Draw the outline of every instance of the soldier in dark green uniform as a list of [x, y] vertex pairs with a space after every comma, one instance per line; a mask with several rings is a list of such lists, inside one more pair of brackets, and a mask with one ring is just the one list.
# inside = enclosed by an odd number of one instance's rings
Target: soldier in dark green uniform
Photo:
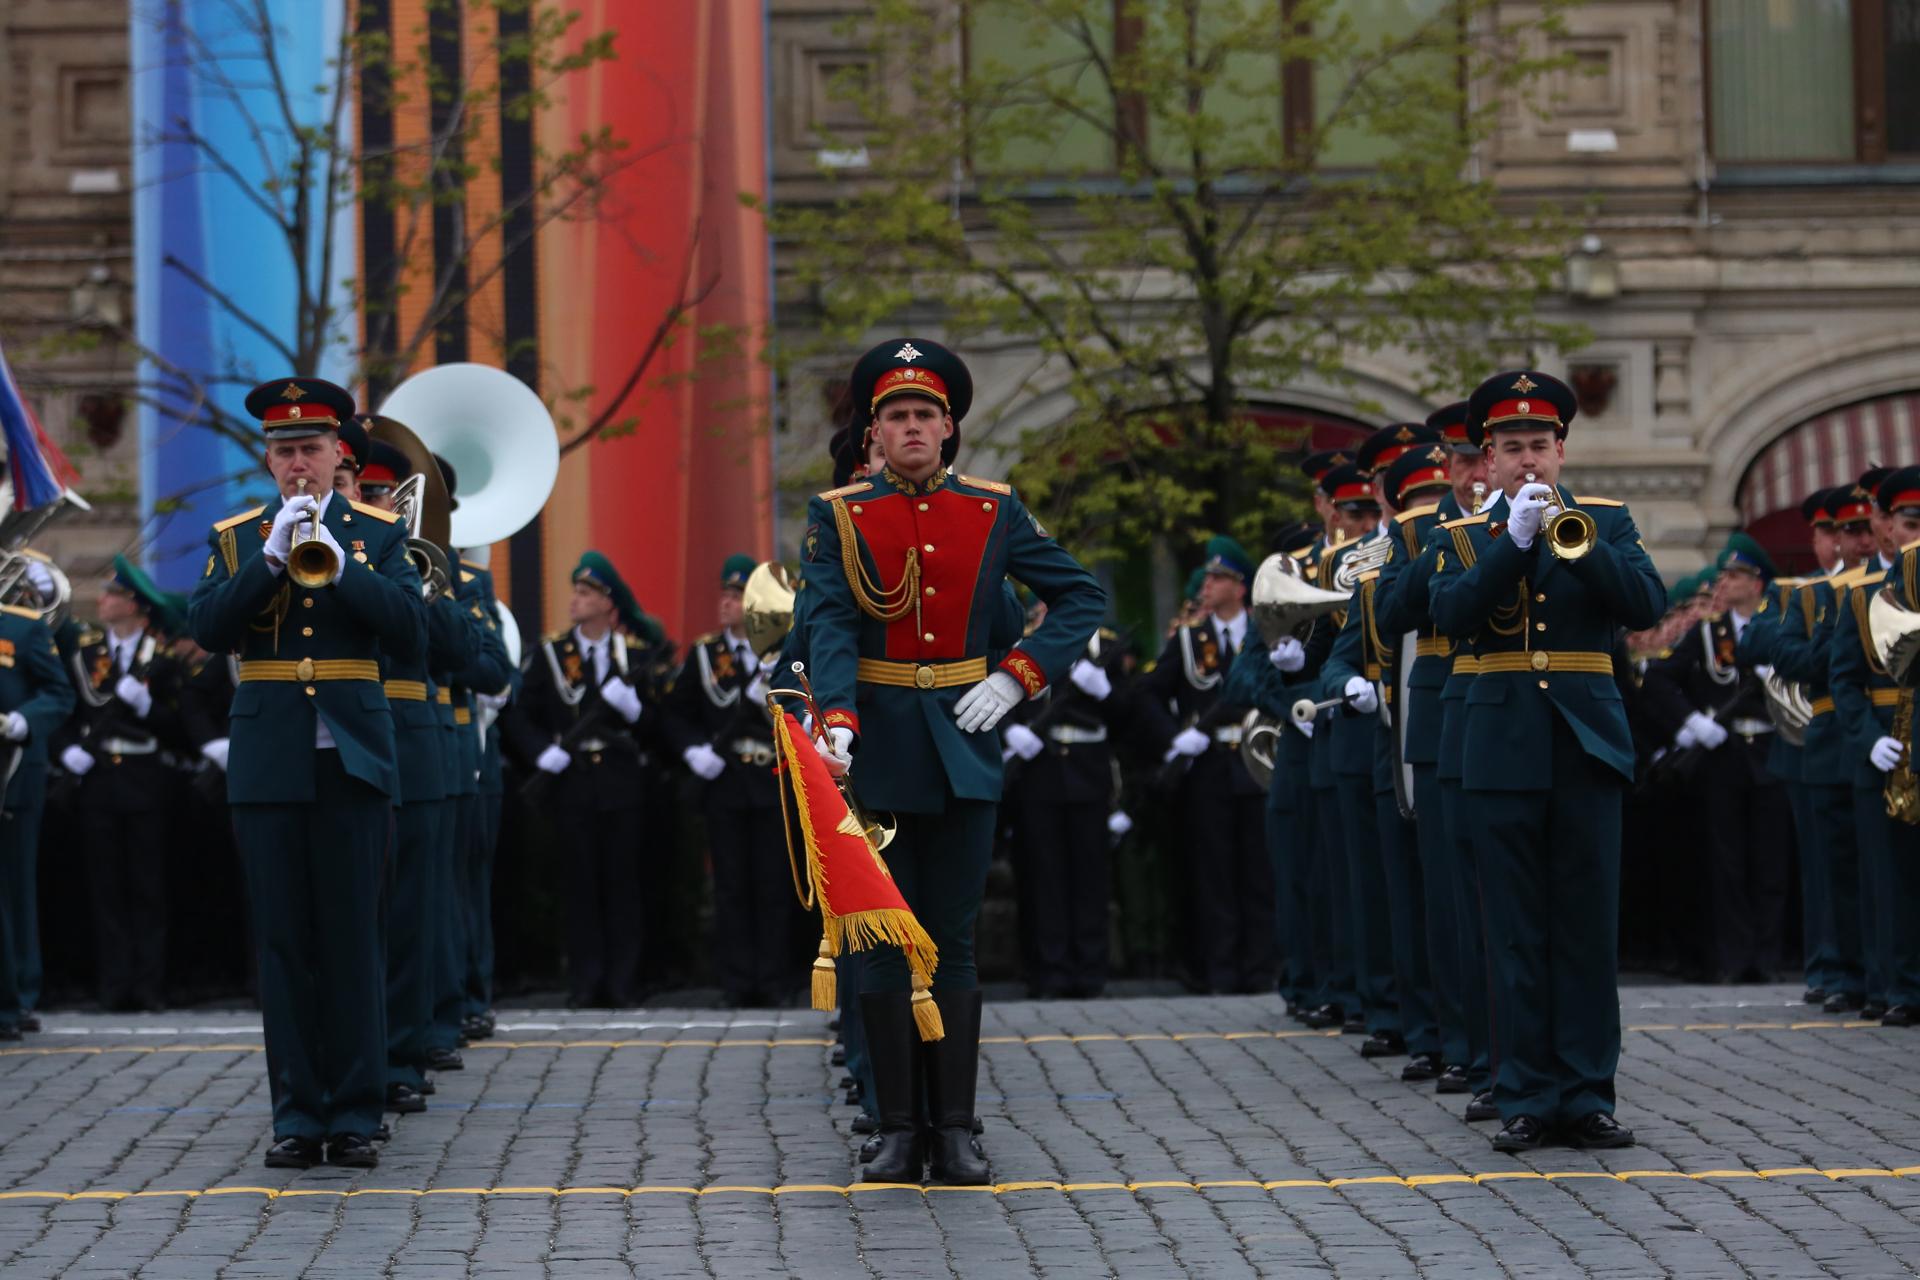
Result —
[[4, 819], [0, 819], [0, 1040], [18, 1040], [38, 989], [23, 989], [38, 967], [37, 914], [32, 865], [37, 856], [48, 769], [48, 745], [73, 708], [75, 696], [51, 636], [36, 610], [0, 605], [0, 775], [4, 775]]
[[68, 772], [78, 778], [77, 798], [93, 928], [96, 986], [102, 1007], [118, 1012], [160, 1009], [164, 1000], [167, 910], [165, 821], [173, 779], [160, 751], [176, 705], [177, 670], [157, 624], [169, 610], [163, 593], [144, 571], [123, 556], [115, 556], [112, 578], [103, 587], [96, 610], [105, 631], [87, 627], [78, 636], [68, 661], [78, 698], [75, 714], [59, 735], [59, 758]]
[[[492, 889], [501, 830], [504, 790], [499, 717], [519, 689], [522, 676], [510, 659], [492, 575], [486, 561], [488, 547], [463, 550], [455, 568], [460, 581], [459, 594], [482, 645], [474, 667], [463, 675], [474, 690], [474, 730], [479, 741], [478, 779], [478, 842], [472, 882], [480, 898], [471, 905], [476, 926], [470, 941], [463, 1034], [473, 1040], [491, 1037], [496, 1026], [493, 1009], [495, 950], [492, 910]], [[504, 670], [505, 684], [493, 689], [488, 682]]]
[[[269, 1166], [305, 1168], [322, 1159], [358, 1168], [378, 1163], [372, 1139], [381, 1121], [386, 1082], [385, 971], [380, 919], [393, 802], [400, 789], [393, 719], [380, 679], [380, 657], [415, 661], [426, 643], [419, 579], [407, 555], [405, 529], [388, 513], [343, 499], [331, 490], [340, 455], [337, 429], [355, 410], [349, 393], [317, 378], [291, 377], [262, 384], [247, 396], [247, 410], [264, 423], [268, 465], [281, 498], [217, 523], [209, 537], [209, 561], [189, 605], [192, 634], [208, 652], [240, 654], [240, 684], [231, 710], [228, 794], [246, 875], [259, 969], [275, 1142], [266, 1155]], [[289, 568], [303, 541], [318, 541], [333, 554], [334, 572]]]
[[[1920, 1024], [1920, 813], [1914, 809], [1916, 755], [1914, 747], [1916, 728], [1912, 687], [1920, 678], [1909, 672], [1905, 699], [1896, 701], [1893, 735], [1902, 747], [1901, 757], [1888, 772], [1882, 812], [1886, 822], [1889, 853], [1878, 888], [1879, 930], [1886, 941], [1883, 1026], [1910, 1027]], [[1881, 589], [1909, 613], [1920, 611], [1920, 466], [1896, 469], [1884, 480], [1876, 499], [1889, 516], [1889, 534], [1902, 548]], [[1898, 813], [1893, 812], [1895, 793], [1906, 797]]]
[[[1556, 1131], [1573, 1146], [1628, 1146], [1633, 1135], [1612, 1118], [1620, 1040], [1617, 963], [1621, 799], [1636, 770], [1632, 744], [1613, 670], [1618, 632], [1651, 627], [1664, 613], [1665, 591], [1623, 503], [1575, 496], [1557, 484], [1576, 401], [1569, 387], [1541, 372], [1516, 370], [1489, 378], [1471, 396], [1468, 427], [1490, 452], [1491, 484], [1498, 495], [1481, 514], [1449, 523], [1430, 587], [1432, 619], [1442, 632], [1472, 646], [1478, 670], [1467, 696], [1462, 812], [1475, 827], [1494, 1009], [1494, 1098], [1505, 1124], [1494, 1143], [1502, 1151], [1535, 1150]], [[1582, 513], [1549, 529], [1549, 508]]]
[[[933, 994], [947, 1033], [925, 1050], [934, 1177], [955, 1184], [985, 1184], [990, 1170], [971, 1132], [981, 1010], [972, 936], [991, 852], [1002, 773], [997, 724], [1008, 711], [1067, 673], [1106, 610], [1102, 588], [1044, 530], [1008, 485], [954, 474], [942, 463], [942, 448], [970, 406], [972, 387], [965, 365], [947, 349], [923, 339], [895, 339], [877, 346], [859, 361], [850, 380], [855, 401], [883, 440], [887, 465], [879, 475], [817, 496], [809, 506], [803, 549], [811, 607], [806, 633], [831, 769], [848, 771], [864, 807], [896, 816], [897, 835], [884, 854], [892, 877], [940, 951]], [[918, 1181], [928, 1155], [921, 1139], [913, 1066], [918, 1050], [904, 956], [884, 949], [870, 960], [862, 1000], [881, 1118], [881, 1148], [865, 1175], [869, 1181]], [[989, 670], [987, 636], [1011, 574], [1049, 605], [1044, 622]]]

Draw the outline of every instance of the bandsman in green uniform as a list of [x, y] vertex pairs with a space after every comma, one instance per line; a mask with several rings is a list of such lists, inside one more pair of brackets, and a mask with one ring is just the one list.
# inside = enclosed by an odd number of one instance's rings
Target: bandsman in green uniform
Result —
[[[306, 1168], [322, 1159], [353, 1167], [372, 1167], [386, 1089], [385, 969], [380, 920], [392, 810], [400, 783], [393, 718], [381, 681], [380, 659], [416, 660], [426, 644], [419, 578], [407, 554], [405, 530], [389, 513], [342, 498], [331, 487], [340, 458], [339, 425], [354, 415], [352, 396], [320, 378], [291, 377], [260, 384], [247, 397], [247, 410], [262, 422], [277, 501], [222, 520], [210, 532], [208, 566], [190, 601], [191, 632], [203, 649], [240, 655], [240, 683], [231, 712], [227, 781], [236, 838], [245, 867], [258, 964], [275, 1140], [266, 1157], [270, 1167]], [[330, 552], [331, 573], [310, 551], [315, 541]]]
[[17, 1040], [33, 1014], [38, 990], [38, 909], [32, 863], [36, 862], [48, 771], [48, 746], [73, 709], [75, 696], [51, 635], [34, 609], [0, 605], [0, 776], [4, 776], [4, 818], [0, 820], [0, 1040]]
[[1498, 374], [1484, 382], [1469, 399], [1468, 430], [1488, 449], [1493, 500], [1483, 512], [1442, 526], [1453, 545], [1442, 547], [1430, 587], [1432, 619], [1442, 632], [1471, 647], [1478, 667], [1466, 699], [1462, 812], [1475, 827], [1494, 1013], [1494, 1100], [1505, 1123], [1493, 1143], [1504, 1152], [1535, 1150], [1556, 1134], [1577, 1147], [1630, 1145], [1633, 1134], [1613, 1119], [1620, 1038], [1617, 962], [1621, 801], [1636, 769], [1631, 737], [1613, 671], [1618, 633], [1652, 626], [1664, 612], [1666, 593], [1623, 503], [1575, 496], [1558, 482], [1576, 398], [1561, 381], [1531, 370]]
[[[996, 726], [1009, 710], [1067, 674], [1105, 612], [1105, 595], [1094, 578], [1049, 536], [1008, 485], [950, 473], [941, 453], [971, 404], [971, 377], [957, 355], [925, 339], [894, 339], [872, 349], [856, 365], [850, 380], [855, 403], [883, 441], [887, 465], [880, 474], [818, 496], [809, 504], [802, 554], [812, 603], [807, 630], [814, 691], [823, 716], [828, 767], [850, 776], [863, 807], [895, 815], [898, 833], [883, 855], [896, 884], [939, 950], [932, 997], [940, 1006], [946, 1037], [925, 1047], [928, 1153], [913, 1065], [920, 1051], [911, 1010], [908, 967], [900, 953], [882, 949], [868, 963], [862, 1002], [881, 1120], [881, 1146], [865, 1176], [870, 1181], [918, 1181], [930, 1161], [935, 1179], [952, 1184], [984, 1185], [990, 1172], [972, 1130], [981, 1008], [972, 938], [991, 853], [1003, 769]], [[1049, 605], [1041, 626], [988, 668], [988, 636], [1010, 574]]]
[[[1886, 773], [1882, 814], [1886, 821], [1888, 853], [1879, 881], [1873, 888], [1880, 916], [1876, 928], [1885, 945], [1882, 1025], [1908, 1028], [1920, 1023], [1920, 781], [1916, 780], [1914, 675], [1909, 672], [1905, 697], [1896, 701], [1892, 734], [1902, 746], [1901, 756]], [[1894, 471], [1881, 483], [1876, 502], [1889, 516], [1888, 531], [1901, 548], [1880, 589], [1909, 614], [1920, 610], [1920, 467], [1908, 466]]]

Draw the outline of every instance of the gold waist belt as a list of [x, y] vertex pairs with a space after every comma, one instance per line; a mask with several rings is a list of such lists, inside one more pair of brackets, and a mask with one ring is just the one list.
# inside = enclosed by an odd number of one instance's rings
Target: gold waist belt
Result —
[[1370, 681], [1378, 681], [1382, 679], [1382, 666], [1378, 663], [1366, 663], [1363, 669], [1363, 676]]
[[1451, 641], [1443, 637], [1423, 637], [1416, 640], [1415, 657], [1445, 657], [1451, 652]]
[[388, 679], [385, 683], [385, 691], [388, 699], [421, 702], [425, 702], [427, 698], [425, 682], [396, 679]]
[[1875, 688], [1870, 691], [1871, 704], [1876, 707], [1897, 707], [1901, 690], [1893, 688]]
[[1479, 659], [1472, 655], [1463, 654], [1455, 656], [1451, 674], [1456, 675], [1477, 675], [1480, 669]]
[[270, 681], [303, 683], [328, 680], [364, 680], [378, 682], [380, 678], [378, 662], [371, 660], [354, 660], [350, 659], [318, 660], [304, 658], [297, 661], [277, 660], [248, 660], [241, 663], [240, 682]]
[[462, 706], [454, 708], [453, 718], [456, 725], [470, 725], [472, 721], [472, 714], [470, 708]]
[[1832, 697], [1817, 697], [1810, 701], [1811, 716], [1816, 717], [1831, 713], [1836, 709]]
[[435, 700], [439, 705], [451, 705], [451, 693], [449, 688], [445, 687], [437, 688]]
[[1478, 670], [1480, 674], [1516, 672], [1569, 672], [1612, 676], [1614, 668], [1611, 655], [1595, 652], [1534, 650], [1530, 652], [1483, 654], [1478, 657]]
[[857, 681], [865, 683], [928, 690], [977, 683], [987, 677], [987, 659], [980, 657], [957, 662], [941, 663], [911, 663], [862, 658], [857, 662]]

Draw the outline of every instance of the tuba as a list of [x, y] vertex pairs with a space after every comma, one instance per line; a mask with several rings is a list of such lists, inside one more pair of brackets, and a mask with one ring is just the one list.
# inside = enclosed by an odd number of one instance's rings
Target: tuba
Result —
[[[446, 459], [461, 479], [458, 508], [450, 511], [445, 545], [452, 548], [480, 547], [506, 539], [532, 522], [544, 507], [557, 478], [559, 461], [558, 437], [551, 415], [537, 393], [511, 374], [490, 366], [462, 362], [431, 367], [406, 379], [381, 405], [380, 416], [404, 422], [425, 449]], [[426, 468], [437, 478], [438, 466]]]
[[1359, 586], [1362, 577], [1383, 567], [1392, 556], [1393, 541], [1388, 531], [1383, 528], [1369, 539], [1353, 548], [1336, 568], [1333, 579], [1334, 590], [1349, 598]]
[[70, 581], [57, 564], [41, 553], [22, 547], [17, 549], [0, 551], [0, 604], [34, 611], [50, 631], [58, 631], [70, 612], [72, 593]]
[[407, 548], [422, 581], [422, 600], [430, 604], [453, 589], [456, 580], [448, 555], [451, 501], [440, 470], [426, 444], [405, 424], [382, 414], [369, 419], [369, 437], [398, 449], [406, 458], [411, 472], [394, 491], [392, 512], [404, 522], [408, 532]]
[[766, 562], [756, 566], [744, 586], [742, 629], [755, 655], [764, 663], [770, 663], [782, 648], [792, 626], [797, 588], [785, 565], [778, 562]]

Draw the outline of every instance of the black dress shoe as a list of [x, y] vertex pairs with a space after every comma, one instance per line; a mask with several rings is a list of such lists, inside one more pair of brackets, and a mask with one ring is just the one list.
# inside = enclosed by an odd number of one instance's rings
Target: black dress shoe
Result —
[[1491, 1141], [1494, 1150], [1506, 1153], [1522, 1153], [1538, 1150], [1545, 1142], [1545, 1128], [1536, 1117], [1520, 1115], [1507, 1122]]
[[1360, 1050], [1361, 1057], [1368, 1059], [1403, 1055], [1407, 1052], [1404, 1038], [1398, 1032], [1380, 1032], [1369, 1036], [1362, 1044]]
[[16, 1023], [0, 1024], [0, 1041], [19, 1041], [22, 1037], [22, 1028]]
[[431, 1077], [424, 1077], [423, 1082], [419, 1088], [419, 1092], [424, 1095], [431, 1096], [437, 1092], [437, 1086]]
[[1341, 1029], [1343, 1034], [1350, 1035], [1366, 1035], [1366, 1023], [1363, 1015], [1357, 1013], [1349, 1016], [1343, 1022]]
[[408, 1084], [398, 1082], [389, 1084], [386, 1094], [386, 1109], [399, 1114], [423, 1113], [427, 1108], [425, 1096], [421, 1091]]
[[1570, 1146], [1585, 1149], [1608, 1149], [1634, 1146], [1635, 1140], [1632, 1131], [1621, 1125], [1609, 1114], [1595, 1112], [1582, 1118], [1564, 1129], [1564, 1137]]
[[460, 1054], [455, 1050], [443, 1047], [429, 1050], [426, 1055], [424, 1065], [430, 1069], [440, 1071], [456, 1071], [464, 1069], [464, 1062]]
[[1803, 993], [1802, 1002], [1809, 1005], [1821, 1005], [1827, 997], [1827, 992], [1817, 987], [1808, 987]]
[[25, 1033], [36, 1033], [42, 1031], [42, 1022], [38, 1014], [33, 1012], [23, 1012], [19, 1020], [19, 1029]]
[[379, 1158], [377, 1150], [368, 1138], [356, 1135], [339, 1135], [329, 1138], [327, 1146], [328, 1163], [337, 1166], [356, 1168], [371, 1168], [377, 1166]]
[[841, 1029], [841, 1018], [837, 1015], [829, 1019], [827, 1026], [829, 1031], [838, 1034]]
[[880, 1152], [883, 1140], [881, 1133], [875, 1132], [861, 1144], [858, 1153], [858, 1161], [864, 1165], [870, 1165]]
[[1312, 1029], [1320, 1029], [1341, 1024], [1345, 1017], [1339, 1006], [1331, 1004], [1323, 1004], [1307, 1011], [1299, 1019]]
[[322, 1161], [323, 1155], [322, 1144], [316, 1139], [291, 1137], [275, 1142], [266, 1152], [265, 1163], [268, 1168], [308, 1169]]
[[1402, 1069], [1401, 1078], [1403, 1082], [1416, 1083], [1437, 1079], [1442, 1070], [1439, 1056], [1433, 1052], [1413, 1055]]
[[1920, 1008], [1905, 1004], [1891, 1005], [1881, 1017], [1882, 1025], [1888, 1027], [1910, 1027], [1920, 1020]]
[[376, 1128], [372, 1136], [372, 1141], [378, 1144], [383, 1144], [391, 1140], [391, 1126], [383, 1120]]
[[1490, 1091], [1483, 1091], [1472, 1098], [1465, 1109], [1464, 1118], [1469, 1124], [1499, 1119], [1499, 1110], [1492, 1098]]
[[471, 1015], [462, 1022], [461, 1035], [470, 1041], [488, 1039], [494, 1034], [492, 1021], [479, 1015]]
[[861, 1105], [864, 1096], [862, 1087], [859, 1082], [855, 1081], [846, 1086], [843, 1095], [843, 1101], [849, 1105]]
[[1863, 998], [1859, 993], [1836, 992], [1827, 997], [1822, 1007], [1825, 1012], [1837, 1014], [1859, 1009], [1863, 1002]]
[[1457, 1064], [1446, 1066], [1436, 1079], [1436, 1094], [1456, 1094], [1468, 1092], [1470, 1088], [1467, 1069]]
[[1879, 999], [1873, 999], [1865, 1002], [1860, 1008], [1860, 1017], [1865, 1020], [1877, 1020], [1884, 1016], [1888, 1009], [1886, 1002]]
[[855, 1115], [851, 1123], [851, 1131], [856, 1134], [873, 1134], [878, 1132], [878, 1122], [874, 1116], [869, 1113], [863, 1111]]
[[844, 1046], [835, 1045], [830, 1054], [830, 1065], [837, 1067], [843, 1067], [846, 1062], [846, 1052]]

